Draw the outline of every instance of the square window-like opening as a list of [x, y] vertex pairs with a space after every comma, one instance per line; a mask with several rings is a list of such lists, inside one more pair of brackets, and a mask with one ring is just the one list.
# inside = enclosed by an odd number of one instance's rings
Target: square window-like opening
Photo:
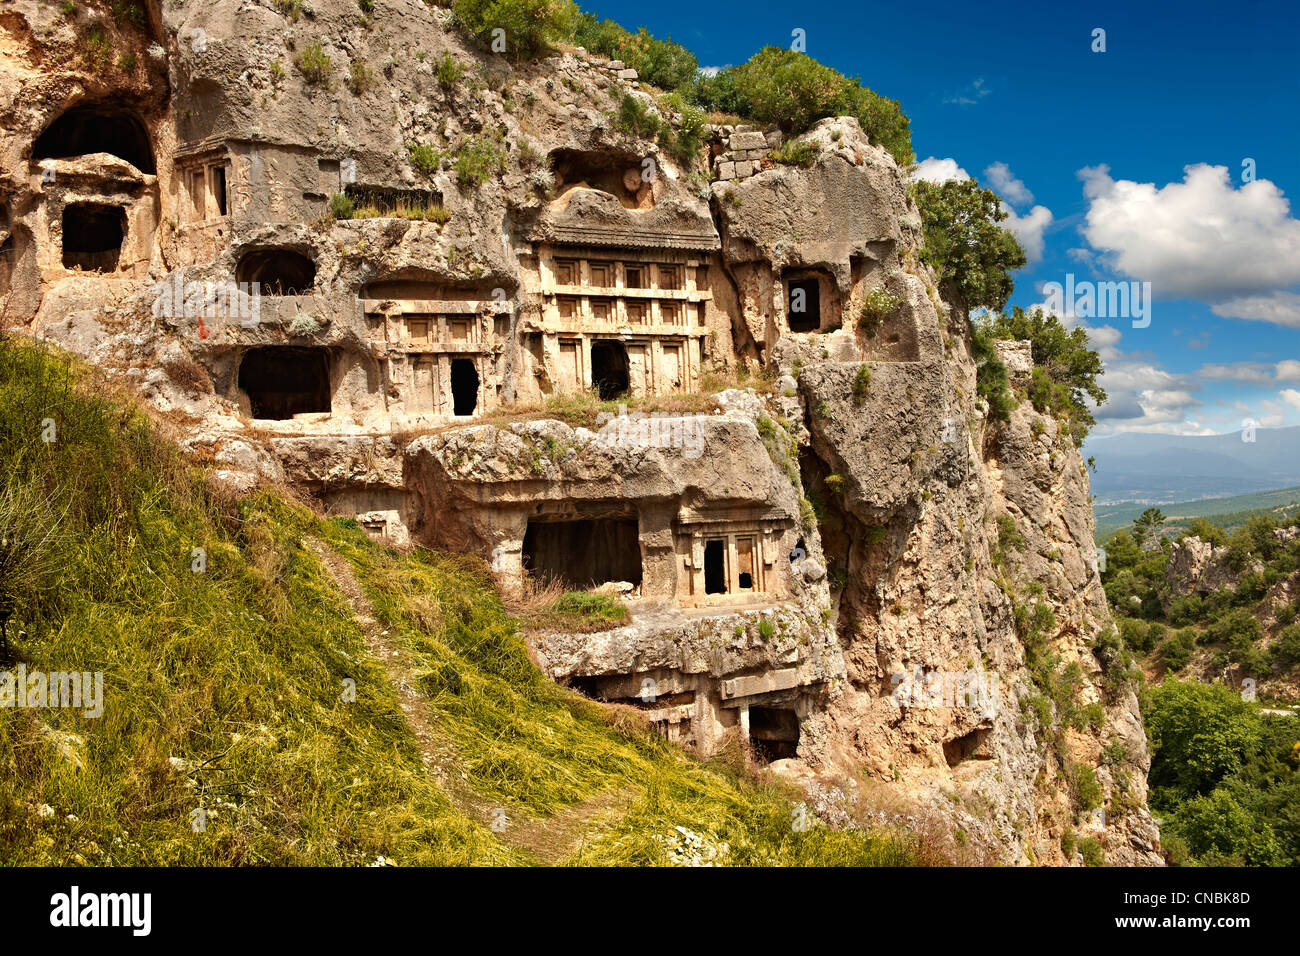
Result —
[[794, 758], [797, 754], [800, 732], [799, 718], [793, 709], [786, 708], [750, 706], [749, 713], [750, 739], [756, 756], [762, 761], [769, 762], [774, 760]]
[[80, 268], [87, 271], [104, 272], [116, 272], [127, 229], [125, 207], [115, 205], [75, 204], [64, 207], [62, 219], [62, 261], [66, 268]]
[[627, 266], [625, 269], [625, 287], [632, 289], [639, 289], [644, 287], [643, 272], [641, 266]]
[[303, 413], [330, 413], [331, 397], [328, 354], [324, 348], [303, 348], [280, 346], [268, 346], [249, 350], [241, 359], [238, 375], [238, 385], [248, 396], [253, 419], [286, 420]]

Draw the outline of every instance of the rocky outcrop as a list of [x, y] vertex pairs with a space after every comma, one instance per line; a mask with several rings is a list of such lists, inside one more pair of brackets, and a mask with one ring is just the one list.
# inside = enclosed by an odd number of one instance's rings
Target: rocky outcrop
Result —
[[1197, 536], [1189, 536], [1173, 544], [1166, 570], [1165, 587], [1166, 601], [1195, 594], [1204, 596], [1217, 590], [1235, 588], [1245, 575], [1262, 573], [1263, 565], [1254, 559], [1250, 566], [1240, 570], [1234, 567], [1230, 559], [1230, 549], [1226, 546], [1215, 547]]
[[[518, 64], [467, 45], [441, 8], [400, 0], [365, 18], [353, 0], [318, 0], [308, 16], [249, 0], [158, 6], [134, 34], [93, 2], [65, 23], [50, 4], [16, 0], [2, 18], [4, 240], [14, 240], [5, 319], [121, 374], [221, 478], [240, 489], [284, 481], [393, 544], [417, 543], [482, 556], [508, 590], [530, 576], [622, 595], [632, 620], [605, 633], [529, 633], [536, 664], [593, 696], [638, 707], [671, 738], [708, 753], [733, 733], [798, 780], [819, 774], [863, 775], [945, 817], [1006, 864], [1065, 863], [1066, 830], [1095, 838], [1112, 864], [1158, 864], [1158, 834], [1145, 805], [1147, 747], [1132, 688], [1093, 647], [1111, 625], [1097, 573], [1087, 473], [1068, 434], [1024, 404], [1005, 422], [987, 421], [964, 317], [941, 299], [935, 277], [920, 261], [921, 222], [898, 164], [849, 117], [823, 119], [794, 143], [810, 164], [781, 165], [775, 130], [712, 129], [717, 156], [675, 157], [617, 121], [626, 96], [664, 123], [675, 117], [629, 70], [576, 50]], [[114, 210], [99, 226], [127, 225], [115, 257], [64, 243], [63, 214], [86, 204]], [[78, 32], [94, 22], [135, 62], [129, 76], [95, 68], [75, 55]], [[94, 114], [77, 135], [104, 141], [68, 156], [38, 156], [37, 141], [58, 122]], [[635, 410], [576, 427], [547, 415], [628, 392]], [[1187, 543], [1178, 586], [1202, 587], [1216, 560]], [[1026, 342], [1000, 348], [1017, 381], [1034, 371]], [[330, 61], [320, 77], [294, 63], [315, 47]], [[712, 376], [753, 384], [700, 398]]]

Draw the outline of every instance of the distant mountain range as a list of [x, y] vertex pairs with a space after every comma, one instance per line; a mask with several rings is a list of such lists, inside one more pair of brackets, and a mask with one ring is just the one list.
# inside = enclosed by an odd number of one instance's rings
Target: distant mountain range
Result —
[[1242, 432], [1209, 436], [1187, 436], [1135, 433], [1088, 439], [1083, 450], [1084, 457], [1095, 456], [1097, 471], [1090, 482], [1098, 504], [1125, 502], [1159, 504], [1238, 495], [1300, 485], [1300, 426], [1256, 430], [1253, 441], [1244, 441]]

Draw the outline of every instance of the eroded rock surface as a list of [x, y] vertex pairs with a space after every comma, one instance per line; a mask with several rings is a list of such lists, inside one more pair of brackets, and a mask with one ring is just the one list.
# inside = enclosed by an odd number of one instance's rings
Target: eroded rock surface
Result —
[[[415, 543], [481, 555], [508, 588], [530, 573], [623, 595], [633, 612], [629, 625], [599, 633], [529, 635], [538, 666], [592, 695], [641, 707], [670, 737], [706, 753], [736, 733], [791, 777], [861, 773], [944, 816], [1008, 863], [1061, 863], [1065, 830], [1097, 838], [1111, 863], [1158, 864], [1158, 834], [1145, 805], [1148, 750], [1133, 692], [1090, 647], [1110, 624], [1096, 569], [1087, 473], [1068, 435], [1023, 404], [1004, 425], [986, 422], [964, 317], [948, 308], [919, 257], [920, 221], [897, 163], [849, 118], [824, 119], [801, 138], [818, 149], [809, 169], [773, 164], [776, 131], [720, 127], [695, 159], [681, 160], [619, 127], [616, 111], [626, 95], [673, 123], [674, 116], [629, 70], [576, 51], [518, 65], [474, 48], [450, 27], [448, 12], [416, 0], [391, 0], [367, 18], [353, 0], [318, 0], [299, 18], [259, 0], [148, 6], [148, 22], [136, 28], [90, 2], [69, 19], [50, 3], [13, 0], [0, 16], [1, 290], [6, 325], [45, 337], [129, 380], [183, 444], [212, 458], [217, 476], [239, 489], [286, 481], [393, 544]], [[623, 396], [633, 410], [575, 428], [547, 412]], [[116, 69], [89, 61], [79, 40], [96, 25], [121, 58]], [[330, 66], [315, 80], [295, 63], [318, 44]], [[1190, 546], [1181, 576], [1200, 585], [1205, 564]], [[1015, 379], [1032, 374], [1023, 344], [1009, 345]], [[1100, 806], [1079, 804], [1083, 776], [1096, 780]], [[863, 310], [873, 291], [895, 304], [882, 317]], [[1050, 674], [1069, 674], [1069, 695], [1053, 700]]]

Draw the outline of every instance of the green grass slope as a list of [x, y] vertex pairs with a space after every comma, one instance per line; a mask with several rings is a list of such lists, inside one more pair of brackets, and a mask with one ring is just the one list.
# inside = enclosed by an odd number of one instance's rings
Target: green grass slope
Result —
[[[237, 501], [208, 483], [201, 468], [159, 437], [145, 416], [101, 379], [35, 346], [0, 337], [0, 604], [10, 603], [12, 657], [0, 670], [103, 672], [105, 707], [97, 719], [72, 709], [0, 707], [0, 864], [365, 865], [381, 858], [404, 865], [572, 863], [663, 865], [680, 826], [725, 849], [718, 860], [734, 864], [910, 864], [934, 859], [910, 833], [796, 828], [792, 794], [751, 777], [739, 760], [697, 761], [652, 733], [634, 713], [602, 707], [554, 684], [537, 672], [481, 561], [424, 551], [402, 556], [376, 545], [352, 522], [322, 519], [300, 504], [268, 491]], [[349, 562], [389, 639], [409, 655], [446, 765], [428, 768], [386, 669], [372, 654], [352, 605], [314, 549], [322, 544]], [[544, 853], [548, 822], [565, 831], [563, 852]]]

